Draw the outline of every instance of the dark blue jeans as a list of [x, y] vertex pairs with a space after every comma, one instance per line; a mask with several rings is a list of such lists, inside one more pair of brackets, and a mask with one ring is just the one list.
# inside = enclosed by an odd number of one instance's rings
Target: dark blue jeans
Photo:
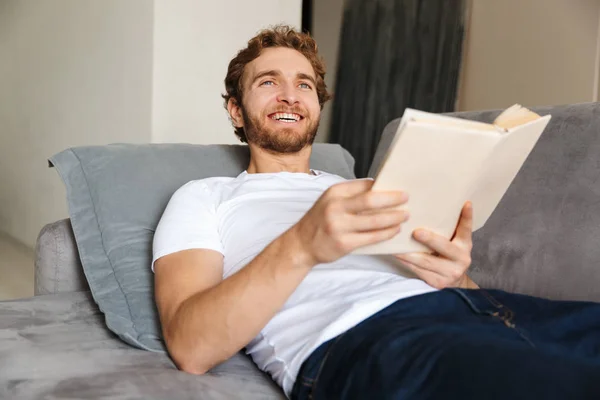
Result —
[[303, 363], [292, 392], [292, 399], [474, 399], [533, 400], [566, 399], [600, 399], [600, 303], [553, 301], [496, 290], [446, 289], [400, 300], [337, 337], [323, 344]]

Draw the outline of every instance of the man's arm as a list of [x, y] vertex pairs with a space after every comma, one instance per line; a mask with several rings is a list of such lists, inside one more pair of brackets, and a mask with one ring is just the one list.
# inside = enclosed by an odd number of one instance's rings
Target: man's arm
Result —
[[372, 181], [358, 180], [336, 185], [328, 190], [323, 195], [299, 222], [269, 245], [250, 263], [232, 276], [222, 281], [223, 258], [220, 253], [210, 250], [186, 250], [159, 258], [155, 263], [155, 296], [165, 339], [170, 355], [179, 368], [190, 373], [201, 374], [229, 358], [253, 339], [284, 304], [313, 266], [320, 263], [331, 262], [347, 254], [358, 247], [388, 239], [397, 234], [406, 218], [405, 212], [390, 209], [407, 201], [400, 193], [378, 193], [369, 191]]
[[201, 374], [229, 358], [255, 337], [290, 296], [313, 266], [309, 261], [298, 256], [297, 242], [288, 232], [273, 242], [250, 263], [228, 279], [222, 280], [223, 257], [220, 253], [210, 250], [188, 250], [165, 256], [155, 262], [156, 299], [163, 328], [163, 333], [171, 356], [179, 368], [187, 372]]

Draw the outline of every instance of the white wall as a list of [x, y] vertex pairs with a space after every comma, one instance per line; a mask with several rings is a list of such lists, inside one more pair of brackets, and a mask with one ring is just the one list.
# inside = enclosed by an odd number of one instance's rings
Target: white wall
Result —
[[284, 22], [300, 27], [301, 0], [232, 0], [221, 2], [190, 0], [58, 0], [48, 1], [26, 0], [0, 0], [0, 230], [30, 247], [34, 246], [38, 232], [45, 224], [68, 216], [64, 187], [56, 171], [47, 167], [47, 158], [68, 147], [119, 142], [141, 143], [158, 142], [226, 143], [236, 140], [222, 105], [221, 95], [228, 62], [256, 31], [268, 25]]
[[598, 72], [597, 56], [600, 7], [600, 0], [504, 0], [500, 1], [484, 0], [471, 0], [472, 8], [464, 63], [463, 80], [461, 87], [459, 105], [459, 110], [470, 110], [504, 108], [518, 102], [526, 106], [547, 105], [592, 101], [598, 84], [595, 77]]
[[46, 1], [24, 0], [1, 0], [0, 5], [0, 229], [29, 246], [33, 246], [38, 233], [44, 224], [67, 216], [64, 187], [55, 170], [47, 168], [47, 158], [70, 146], [116, 142], [148, 142], [151, 136], [152, 4], [144, 0], [60, 0]]
[[286, 23], [297, 28], [301, 27], [301, 0], [208, 1], [186, 0], [155, 0], [153, 99], [153, 142], [220, 143], [239, 143], [227, 116], [221, 95], [224, 91], [224, 80], [229, 62], [242, 47], [261, 29], [279, 23]]
[[[315, 0], [313, 6], [313, 12], [312, 35], [317, 42], [320, 54], [323, 58], [326, 64], [327, 69], [325, 81], [329, 90], [335, 94], [335, 87], [337, 72], [340, 35], [342, 26], [343, 12], [345, 0]], [[330, 127], [334, 98], [323, 107], [319, 129], [316, 139], [317, 142], [327, 142], [330, 135]]]

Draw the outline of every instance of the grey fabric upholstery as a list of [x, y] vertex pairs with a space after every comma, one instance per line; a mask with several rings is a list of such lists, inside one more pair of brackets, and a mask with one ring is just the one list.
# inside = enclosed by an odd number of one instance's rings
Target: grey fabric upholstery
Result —
[[[533, 108], [541, 115], [552, 114], [552, 119], [486, 226], [474, 233], [473, 262], [470, 275], [482, 286], [555, 299], [586, 300], [600, 301], [600, 103], [581, 104]], [[391, 141], [399, 123], [398, 119], [391, 122], [386, 128], [369, 174], [372, 176]], [[452, 114], [459, 117], [492, 123], [500, 110]]]
[[90, 290], [83, 272], [72, 229], [70, 219], [63, 219], [43, 227], [38, 236], [36, 244], [35, 255], [34, 295]]
[[177, 370], [165, 354], [138, 350], [120, 341], [107, 329], [102, 314], [87, 291], [39, 296], [21, 300], [0, 302], [0, 399], [102, 399], [106, 400], [133, 399], [196, 399], [219, 400], [242, 399], [248, 400], [285, 399], [283, 393], [271, 379], [256, 368], [248, 357], [240, 353], [201, 376], [191, 375]]

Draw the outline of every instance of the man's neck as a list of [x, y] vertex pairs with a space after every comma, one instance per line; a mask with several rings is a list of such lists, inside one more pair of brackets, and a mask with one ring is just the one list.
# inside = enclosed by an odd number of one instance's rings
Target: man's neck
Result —
[[292, 172], [311, 174], [309, 162], [311, 151], [311, 145], [296, 153], [284, 154], [274, 154], [251, 144], [249, 144], [251, 156], [247, 171], [248, 174], [259, 173]]

